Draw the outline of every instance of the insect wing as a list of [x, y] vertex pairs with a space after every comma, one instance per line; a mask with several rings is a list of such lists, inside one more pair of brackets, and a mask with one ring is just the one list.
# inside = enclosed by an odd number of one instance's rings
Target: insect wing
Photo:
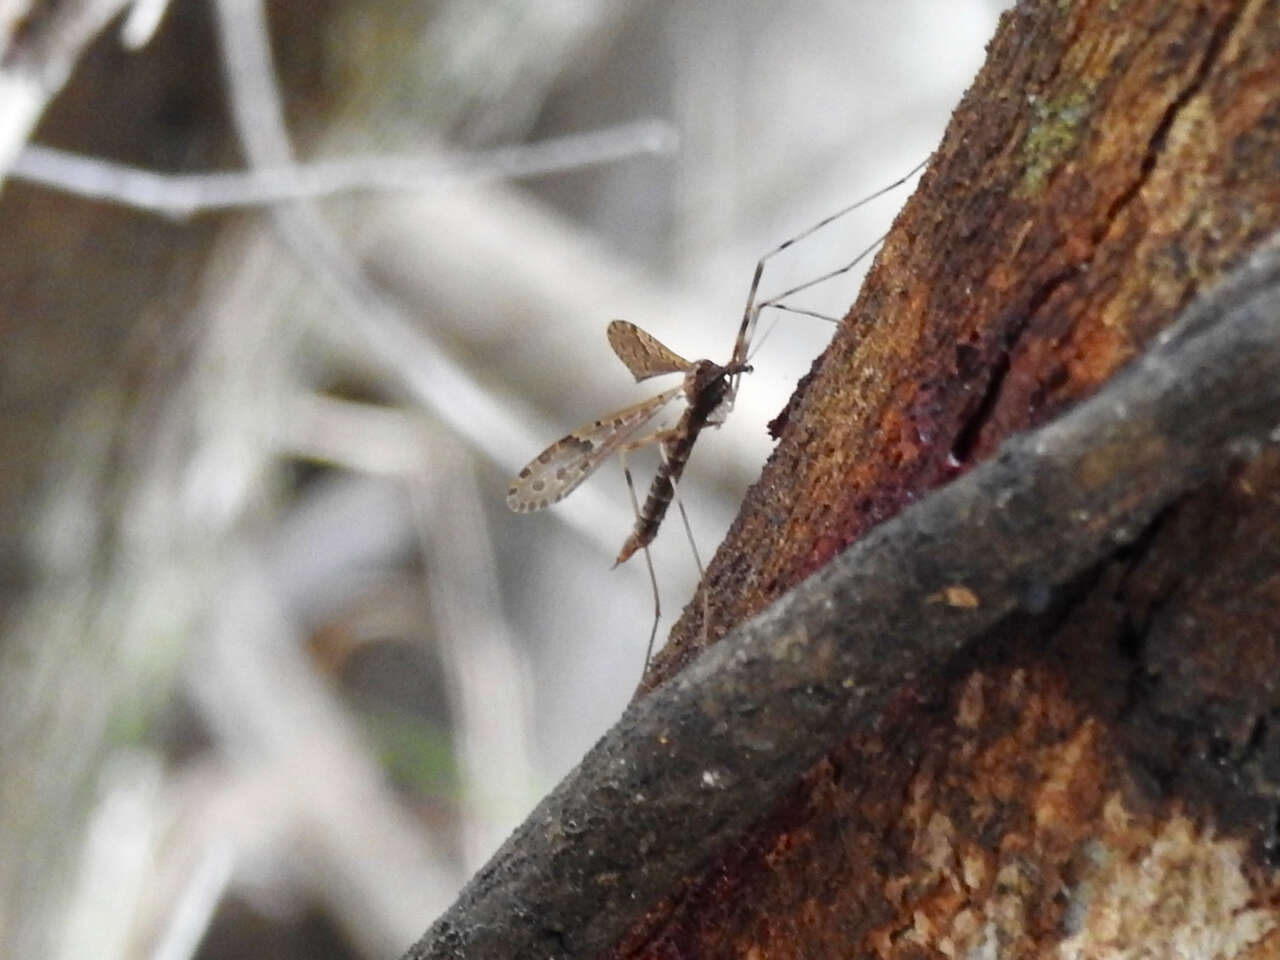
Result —
[[620, 320], [612, 320], [607, 329], [607, 336], [612, 349], [638, 382], [654, 376], [677, 372], [686, 372], [693, 364], [668, 348], [653, 336], [632, 323]]
[[537, 456], [513, 479], [507, 495], [507, 506], [515, 512], [529, 512], [547, 507], [568, 495], [629, 437], [655, 416], [660, 409], [682, 392], [682, 387], [676, 387], [595, 421], [558, 440]]

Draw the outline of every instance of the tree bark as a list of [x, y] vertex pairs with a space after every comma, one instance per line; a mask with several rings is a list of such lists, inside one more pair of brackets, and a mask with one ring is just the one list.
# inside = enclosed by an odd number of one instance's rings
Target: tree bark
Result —
[[[742, 838], [759, 831], [758, 811], [777, 804], [829, 745], [845, 737], [881, 739], [886, 728], [912, 719], [937, 675], [972, 669], [974, 647], [1010, 629], [1023, 630], [1059, 620], [1117, 546], [1141, 537], [1161, 512], [1234, 462], [1256, 458], [1273, 432], [1280, 381], [1280, 232], [1265, 249], [1192, 309], [1155, 349], [1096, 396], [1048, 426], [1006, 441], [998, 455], [871, 532], [821, 571], [702, 655], [681, 674], [632, 706], [622, 720], [537, 809], [409, 956], [592, 956], [614, 943], [622, 929], [709, 859], [720, 863], [726, 848], [743, 867]], [[876, 775], [863, 785], [894, 782], [903, 752], [878, 749], [860, 768]], [[982, 691], [967, 690], [963, 727], [977, 727], [983, 711]], [[733, 882], [735, 873], [725, 869], [716, 882]]]
[[[1036, 956], [1069, 939], [1084, 957], [1127, 947], [1169, 952], [1196, 929], [1230, 954], [1277, 949], [1276, 913], [1251, 906], [1274, 902], [1277, 834], [1275, 713], [1280, 556], [1273, 551], [1278, 460], [1271, 453], [1176, 503], [1077, 582], [1071, 597], [1037, 617], [1010, 619], [932, 675], [904, 683], [905, 706], [875, 732], [857, 733], [811, 768], [788, 797], [660, 906], [618, 947], [618, 955], [936, 955], [993, 945], [1000, 956]], [[1280, 223], [1280, 2], [1021, 3], [1004, 17], [982, 69], [838, 335], [778, 420], [779, 445], [646, 683], [651, 689], [683, 668], [697, 653], [915, 500], [988, 458], [1009, 435], [1052, 420], [1142, 352], [1192, 298], [1212, 286]], [[934, 548], [943, 561], [956, 546], [941, 541]]]
[[[1276, 738], [1280, 552], [1275, 550], [1280, 457], [1260, 444], [1223, 444], [1240, 431], [1207, 427], [1258, 403], [1254, 438], [1269, 420], [1270, 353], [1246, 336], [1194, 376], [1167, 352], [1189, 342], [1184, 332], [1079, 410], [1063, 415], [1151, 347], [1188, 305], [1242, 265], [1280, 225], [1280, 0], [1066, 4], [1036, 0], [1005, 14], [981, 72], [838, 334], [776, 422], [780, 444], [645, 684], [649, 694], [541, 807], [410, 956], [562, 955], [673, 956], [1039, 956], [1048, 952], [1268, 956], [1280, 946], [1274, 863], [1280, 846]], [[1051, 497], [1036, 479], [1063, 432], [1093, 438]], [[1274, 299], [1236, 315], [1230, 298], [1190, 312], [1193, 333], [1228, 313], [1255, 335], [1277, 319]], [[1151, 420], [1131, 384], [1143, 369], [1183, 402]], [[773, 612], [733, 630], [839, 555], [839, 561], [797, 594], [809, 621]], [[854, 576], [834, 593], [821, 591], [843, 572]], [[1175, 436], [1200, 452], [1193, 467]], [[1053, 567], [1023, 566], [1032, 553]]]

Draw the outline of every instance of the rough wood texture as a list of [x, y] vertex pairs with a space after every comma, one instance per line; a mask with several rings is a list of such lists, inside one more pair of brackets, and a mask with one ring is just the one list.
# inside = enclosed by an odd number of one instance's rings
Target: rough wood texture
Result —
[[[1222, 294], [1186, 321], [1193, 334], [1153, 343], [1195, 297], [1236, 271], [1280, 222], [1280, 1], [1069, 3], [1025, 2], [1005, 18], [981, 73], [843, 329], [778, 422], [782, 442], [708, 574], [710, 625], [697, 596], [650, 680], [653, 688], [542, 804], [408, 956], [591, 956], [610, 948], [614, 957], [1273, 955], [1280, 946], [1280, 889], [1273, 863], [1280, 840], [1277, 667], [1280, 455], [1254, 441], [1275, 432], [1276, 252], [1270, 254], [1266, 295], [1246, 309]], [[1235, 334], [1193, 362], [1183, 348], [1208, 348], [1215, 317]], [[1232, 443], [1246, 408], [1257, 414], [1248, 443]]]
[[651, 672], [650, 686], [669, 676], [699, 648], [807, 576], [868, 529], [992, 452], [1004, 436], [1048, 420], [1097, 386], [1134, 355], [1194, 297], [1280, 222], [1280, 8], [1274, 0], [1194, 2], [1060, 3], [1036, 0], [1007, 13], [989, 47], [989, 60], [960, 106], [923, 182], [898, 220], [854, 308], [778, 422], [781, 442], [708, 571], [710, 628], [703, 631], [701, 594], [693, 600]]
[[[979, 646], [910, 686], [913, 703], [873, 733], [855, 734], [699, 876], [686, 882], [617, 951], [626, 956], [940, 956], [987, 948], [1002, 956], [1039, 956], [1067, 942], [1084, 956], [1143, 946], [1158, 954], [1265, 956], [1280, 950], [1273, 869], [1280, 846], [1276, 733], [1280, 557], [1275, 549], [1280, 465], [1272, 454], [1177, 505], [1040, 615], [1007, 621]], [[840, 332], [778, 422], [781, 443], [708, 571], [707, 625], [699, 593], [652, 669], [650, 688], [676, 673], [701, 650], [908, 504], [989, 456], [1009, 434], [1046, 422], [1098, 387], [1280, 223], [1280, 2], [1052, 2], [1025, 2], [1005, 16], [982, 71]]]
[[[784, 954], [858, 944], [893, 916], [875, 898], [910, 899], [912, 874], [893, 875], [889, 895], [880, 890], [880, 871], [898, 867], [888, 833], [860, 830], [903, 810], [902, 778], [918, 775], [922, 750], [950, 745], [968, 762], [974, 753], [940, 735], [935, 682], [986, 666], [1028, 630], [1069, 621], [1083, 591], [1122, 544], [1138, 553], [1163, 514], [1231, 465], [1260, 455], [1280, 403], [1280, 232], [1127, 371], [1052, 424], [1007, 440], [997, 455], [883, 524], [649, 696], [640, 699], [520, 827], [408, 955], [412, 957], [592, 957], [609, 948], [644, 911], [663, 924], [658, 952], [748, 954], [763, 945]], [[1022, 825], [1004, 820], [1039, 774], [1030, 756], [1070, 716], [1064, 709], [1024, 712], [1025, 677], [1017, 676], [1007, 712], [984, 711], [981, 689], [955, 709], [962, 728], [981, 737], [1021, 717], [1016, 733], [974, 767], [986, 793], [975, 809], [945, 776], [947, 755], [925, 768], [968, 819], [934, 823], [941, 844], [983, 816], [989, 829], [972, 842], [976, 854], [996, 828]], [[875, 798], [874, 816], [834, 820], [823, 845], [799, 842], [794, 803], [797, 784], [813, 786], [815, 770], [829, 769], [859, 803]], [[877, 744], [846, 777], [820, 759], [845, 738]], [[1065, 818], [1056, 808], [1075, 798], [1055, 776], [1036, 792], [1052, 829]], [[939, 806], [926, 781], [907, 803], [910, 831]], [[1006, 904], [980, 928], [986, 935], [995, 921], [1022, 921], [1040, 902]], [[998, 867], [1033, 867], [1031, 846], [989, 850], [1015, 859]], [[686, 879], [710, 860], [714, 902]], [[815, 887], [813, 866], [826, 871], [833, 853], [841, 872]], [[1072, 912], [1077, 924], [1092, 895], [1085, 883]], [[1073, 760], [1081, 751], [1037, 751], [1051, 761]], [[626, 939], [622, 953], [651, 943], [647, 932]], [[973, 946], [997, 947], [1008, 940], [1001, 929]], [[811, 822], [822, 822], [822, 803], [799, 807]], [[794, 870], [752, 871], [763, 850], [767, 863]], [[1185, 854], [1179, 852], [1168, 874], [1178, 883]], [[885, 741], [901, 731], [914, 736], [901, 748]], [[781, 850], [752, 840], [784, 836]], [[1265, 804], [1274, 792], [1262, 780], [1256, 791]], [[1043, 891], [1056, 907], [1061, 887], [1052, 885]], [[762, 876], [774, 889], [749, 889]], [[1012, 765], [1002, 777], [995, 760]]]

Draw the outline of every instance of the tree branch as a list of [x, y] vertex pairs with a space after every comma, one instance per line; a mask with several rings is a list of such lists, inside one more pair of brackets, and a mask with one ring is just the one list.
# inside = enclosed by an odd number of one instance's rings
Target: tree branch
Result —
[[671, 153], [677, 142], [672, 128], [658, 119], [647, 119], [530, 144], [472, 152], [455, 152], [431, 158], [419, 151], [411, 155], [374, 154], [247, 170], [181, 174], [166, 173], [34, 144], [28, 145], [12, 164], [10, 176], [88, 198], [118, 203], [157, 214], [179, 218], [230, 208], [257, 206], [357, 191], [427, 192], [444, 190], [459, 184], [524, 178], [581, 169], [649, 153]]
[[1224, 283], [1184, 312], [1146, 355], [1061, 419], [1004, 443], [997, 455], [874, 530], [766, 611], [734, 631], [648, 697], [637, 702], [515, 833], [406, 958], [588, 956], [607, 948], [656, 901], [756, 818], [838, 739], [873, 726], [898, 689], [925, 674], [1015, 610], [1043, 607], [1053, 590], [1136, 536], [1162, 508], [1220, 471], [1227, 459], [1255, 453], [1273, 435], [1280, 407], [1280, 238], [1274, 237]]
[[45, 108], [65, 83], [81, 52], [110, 20], [127, 5], [128, 0], [74, 0], [74, 2], [33, 4], [25, 13], [21, 27], [11, 35], [0, 36], [0, 182], [26, 143]]

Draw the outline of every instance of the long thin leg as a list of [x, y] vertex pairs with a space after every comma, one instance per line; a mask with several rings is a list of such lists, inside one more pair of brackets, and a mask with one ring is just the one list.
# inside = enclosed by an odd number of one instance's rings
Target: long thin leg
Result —
[[[642, 548], [650, 581], [654, 603], [654, 617], [646, 649], [642, 670], [642, 678], [647, 671], [661, 615], [660, 596], [656, 576], [648, 546]], [[632, 475], [626, 460], [626, 449], [618, 451], [634, 513], [637, 519], [640, 517], [640, 508]]]
[[[743, 362], [745, 349], [760, 308], [756, 306], [755, 300], [765, 263], [791, 246], [830, 224], [900, 186], [912, 177], [928, 163], [928, 157], [902, 177], [888, 185], [831, 214], [780, 244], [762, 256], [756, 265], [734, 352], [734, 361]], [[777, 300], [814, 284], [846, 272], [857, 263], [856, 259], [851, 264], [841, 269], [772, 299]]]
[[[776, 310], [806, 316], [835, 324], [839, 324], [839, 318], [834, 317], [814, 311], [771, 301], [760, 304], [760, 309], [770, 307]], [[766, 329], [764, 333], [754, 337], [750, 359], [760, 350], [778, 324], [776, 316]]]
[[[674, 435], [675, 431], [669, 428], [659, 430], [625, 444], [619, 448], [619, 455], [635, 516], [639, 518], [640, 508], [632, 474], [626, 461], [627, 452], [657, 442], [660, 455], [665, 464], [668, 460], [665, 442]], [[644, 554], [655, 603], [655, 616], [644, 664], [646, 671], [660, 620], [660, 596], [650, 552], [645, 545]], [[688, 516], [676, 483], [673, 478], [672, 483], [673, 496], [680, 514], [699, 574], [699, 581], [703, 578], [704, 570]]]
[[[703, 580], [704, 570], [688, 516], [676, 482], [672, 477], [672, 484], [673, 496], [680, 514], [685, 531], [697, 566], [699, 581]], [[668, 462], [665, 444], [659, 444], [660, 455], [664, 463]]]
[[[838, 323], [837, 319], [812, 311], [787, 305], [779, 302], [792, 295], [849, 272], [877, 247], [883, 242], [887, 234], [882, 236], [865, 248], [850, 262], [838, 268], [769, 298], [759, 303], [756, 307], [757, 314], [766, 308], [770, 308], [799, 314]], [[754, 340], [751, 356], [755, 355], [775, 326], [771, 323], [764, 334]]]
[[780, 311], [787, 312], [826, 321], [832, 323], [839, 323], [839, 318], [808, 309], [796, 307], [783, 303], [776, 303], [771, 300], [762, 305]]
[[[689, 519], [676, 485], [673, 480], [673, 493], [698, 570], [698, 588], [702, 594], [702, 603], [701, 648], [705, 649], [708, 645], [709, 603], [709, 587]], [[665, 446], [659, 446], [664, 462], [667, 460]]]
[[[709, 605], [709, 591], [704, 569], [687, 514], [674, 480], [672, 484], [673, 494], [677, 504], [698, 571], [698, 588], [702, 594], [702, 603], [701, 648], [708, 647]], [[667, 458], [665, 446], [660, 445], [660, 452], [665, 463]]]
[[[653, 590], [653, 626], [649, 628], [649, 642], [644, 651], [644, 666], [640, 668], [640, 678], [649, 672], [649, 658], [653, 658], [653, 641], [658, 639], [658, 624], [662, 619], [662, 599], [658, 593], [658, 575], [653, 570], [653, 558], [649, 553], [649, 544], [644, 545], [644, 566], [649, 572], [649, 585]], [[647, 436], [623, 445], [618, 451], [618, 459], [622, 464], [622, 475], [627, 480], [627, 494], [631, 499], [631, 512], [635, 514], [636, 520], [640, 520], [640, 500], [636, 498], [636, 484], [631, 475], [631, 467], [627, 465], [627, 451], [656, 442], [661, 450], [663, 436], [672, 432], [668, 430], [658, 430]], [[680, 513], [684, 513], [683, 506]]]
[[[707, 646], [707, 634], [709, 615], [709, 597], [704, 569], [686, 510], [679, 492], [677, 484], [673, 478], [672, 483], [673, 495], [694, 557], [698, 572], [699, 588], [702, 592], [702, 648]], [[659, 451], [664, 463], [668, 461], [665, 443], [659, 443]], [[633, 505], [635, 501], [634, 487], [632, 488]], [[645, 669], [647, 673], [648, 658], [646, 658]], [[648, 555], [646, 547], [646, 559]]]
[[[842, 266], [773, 296], [757, 305], [759, 310], [769, 307], [780, 307], [780, 302], [795, 294], [847, 273], [853, 269], [860, 263], [882, 243], [887, 236], [887, 233], [878, 238], [862, 250], [850, 261]], [[796, 312], [806, 312], [795, 308], [781, 307]]]

